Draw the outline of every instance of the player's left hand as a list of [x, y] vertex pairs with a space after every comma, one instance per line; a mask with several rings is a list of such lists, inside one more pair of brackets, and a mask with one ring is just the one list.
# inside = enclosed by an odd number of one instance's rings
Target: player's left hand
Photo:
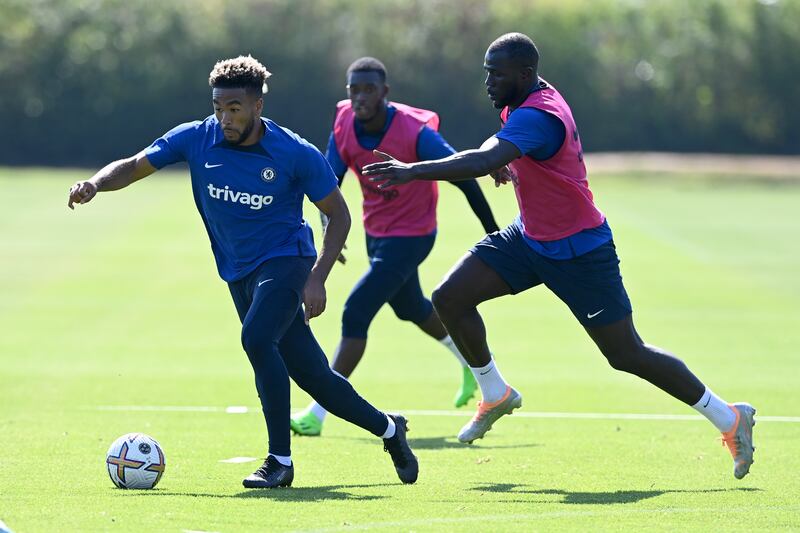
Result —
[[326, 307], [326, 290], [323, 282], [312, 273], [306, 282], [303, 292], [303, 298], [305, 322], [308, 326], [310, 319], [322, 314]]
[[494, 179], [496, 188], [504, 184], [511, 182], [517, 185], [517, 178], [513, 171], [506, 165], [505, 166], [490, 172], [490, 176]]
[[375, 176], [369, 179], [372, 182], [383, 182], [378, 187], [380, 190], [388, 187], [407, 183], [415, 179], [415, 171], [413, 165], [401, 162], [386, 153], [377, 150], [373, 150], [374, 154], [384, 159], [384, 161], [365, 165], [362, 169], [361, 173], [366, 176]]

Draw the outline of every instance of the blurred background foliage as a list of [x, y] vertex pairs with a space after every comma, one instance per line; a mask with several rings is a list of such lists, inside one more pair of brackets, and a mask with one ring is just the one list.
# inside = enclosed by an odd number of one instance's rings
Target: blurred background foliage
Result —
[[800, 0], [237, 0], [0, 0], [0, 119], [3, 125], [0, 164], [37, 165], [95, 165], [133, 153], [176, 124], [211, 114], [207, 75], [216, 60], [250, 52], [273, 72], [264, 113], [323, 148], [330, 129], [335, 101], [345, 97], [345, 69], [355, 57], [374, 54], [387, 65], [393, 98], [439, 111], [444, 135], [459, 150], [477, 145], [498, 128], [497, 114], [484, 95], [482, 61], [486, 47], [498, 34], [522, 30], [535, 40], [542, 56], [540, 74], [558, 87], [573, 107], [587, 151], [648, 150], [739, 153], [800, 154]]

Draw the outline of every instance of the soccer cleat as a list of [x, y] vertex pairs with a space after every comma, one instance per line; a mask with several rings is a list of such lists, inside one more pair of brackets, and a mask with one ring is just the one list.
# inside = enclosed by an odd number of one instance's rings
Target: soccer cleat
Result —
[[246, 488], [265, 488], [288, 487], [293, 483], [294, 471], [293, 465], [289, 466], [282, 465], [273, 455], [268, 455], [263, 465], [252, 474], [243, 480], [243, 486]]
[[296, 415], [290, 419], [290, 428], [295, 434], [305, 436], [320, 436], [323, 422], [315, 415], [311, 412], [307, 412]]
[[748, 474], [750, 467], [753, 462], [753, 454], [755, 450], [753, 446], [752, 429], [756, 422], [754, 418], [756, 411], [752, 406], [746, 403], [729, 404], [729, 406], [736, 414], [735, 423], [730, 431], [722, 433], [722, 440], [723, 446], [727, 446], [734, 460], [734, 475], [737, 479], [741, 479]]
[[458, 435], [458, 440], [463, 443], [471, 443], [477, 439], [483, 438], [486, 432], [490, 430], [495, 422], [504, 415], [512, 413], [514, 409], [520, 408], [522, 404], [522, 397], [516, 390], [507, 385], [506, 394], [499, 400], [495, 402], [489, 403], [482, 401], [478, 403], [478, 408], [476, 413], [470, 421], [461, 430]]
[[402, 415], [387, 415], [392, 418], [396, 426], [396, 432], [394, 436], [387, 439], [383, 439], [384, 445], [384, 450], [390, 454], [392, 460], [399, 478], [403, 483], [412, 484], [417, 480], [419, 468], [417, 458], [413, 453], [407, 442], [406, 435], [408, 429], [407, 420]]
[[463, 371], [462, 384], [454, 399], [454, 404], [456, 408], [459, 408], [466, 405], [474, 396], [477, 389], [477, 383], [473, 374], [469, 366], [464, 366]]

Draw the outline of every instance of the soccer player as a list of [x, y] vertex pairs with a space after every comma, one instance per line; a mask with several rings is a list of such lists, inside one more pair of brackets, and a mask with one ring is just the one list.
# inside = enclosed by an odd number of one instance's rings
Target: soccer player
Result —
[[[341, 184], [348, 167], [357, 174], [363, 195], [363, 216], [370, 267], [349, 295], [342, 315], [342, 336], [331, 367], [345, 377], [350, 376], [365, 352], [369, 325], [381, 307], [388, 302], [398, 318], [412, 322], [451, 351], [462, 365], [462, 382], [453, 402], [456, 407], [464, 406], [474, 396], [477, 386], [467, 363], [445, 330], [430, 301], [423, 295], [417, 268], [431, 251], [436, 235], [436, 207], [438, 192], [436, 181], [418, 182], [399, 189], [381, 190], [359, 172], [365, 164], [382, 160], [372, 152], [377, 148], [407, 161], [445, 158], [456, 151], [437, 133], [440, 118], [434, 112], [387, 100], [389, 86], [386, 82], [386, 67], [378, 60], [368, 56], [354, 61], [346, 71], [348, 99], [339, 102], [326, 156]], [[489, 206], [476, 181], [470, 179], [456, 182], [487, 233], [499, 230]], [[318, 402], [313, 402], [307, 409], [292, 418], [292, 430], [301, 435], [319, 435], [327, 412]]]
[[[98, 191], [119, 190], [174, 162], [185, 161], [189, 165], [195, 202], [210, 239], [219, 274], [227, 282], [243, 327], [240, 339], [253, 368], [270, 441], [265, 463], [242, 483], [247, 488], [290, 486], [295, 475], [290, 450], [290, 377], [326, 409], [382, 438], [400, 479], [407, 484], [417, 480], [418, 463], [406, 440], [407, 422], [403, 416], [383, 414], [359, 396], [349, 383], [332, 371], [309, 327], [309, 320], [323, 313], [326, 303], [325, 281], [341, 250], [350, 227], [349, 212], [333, 174], [322, 153], [298, 135], [261, 116], [268, 72], [255, 58], [242, 56], [218, 62], [209, 75], [214, 114], [202, 120], [178, 125], [153, 142], [148, 148], [129, 158], [110, 163], [86, 181], [79, 181], [69, 190], [69, 207], [91, 201]], [[316, 254], [311, 230], [301, 215], [304, 194], [329, 218], [320, 253]]]
[[463, 427], [457, 438], [466, 444], [483, 437], [497, 419], [521, 406], [521, 395], [504, 380], [487, 347], [485, 328], [476, 307], [482, 302], [543, 284], [566, 303], [613, 368], [637, 375], [697, 410], [722, 432], [723, 438], [733, 457], [735, 478], [745, 477], [753, 461], [752, 431], [755, 409], [747, 403], [728, 404], [711, 391], [675, 356], [642, 340], [633, 325], [632, 308], [620, 276], [619, 262], [608, 221], [595, 205], [588, 185], [579, 135], [569, 106], [554, 87], [538, 77], [539, 52], [530, 38], [517, 32], [501, 36], [490, 45], [484, 59], [488, 97], [501, 112], [502, 129], [476, 149], [464, 151], [438, 161], [407, 164], [383, 155], [386, 161], [364, 167], [363, 173], [384, 186], [436, 179], [455, 180], [491, 172], [497, 183], [513, 182], [521, 216], [500, 232], [488, 235], [460, 260], [433, 293], [433, 303], [452, 338], [473, 369], [483, 396], [474, 418]]

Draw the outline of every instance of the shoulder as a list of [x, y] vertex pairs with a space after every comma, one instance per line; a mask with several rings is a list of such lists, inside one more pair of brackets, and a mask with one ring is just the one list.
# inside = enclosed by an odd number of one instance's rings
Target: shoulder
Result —
[[302, 150], [312, 149], [316, 151], [317, 149], [315, 146], [298, 134], [287, 127], [281, 126], [274, 122], [266, 118], [266, 123], [268, 131], [268, 135], [272, 137], [271, 141], [279, 143], [285, 146], [289, 149]]
[[184, 138], [199, 134], [204, 134], [209, 128], [209, 118], [214, 119], [214, 127], [216, 124], [216, 120], [213, 116], [207, 118], [203, 121], [197, 120], [180, 124], [169, 130], [164, 136], [165, 138], [174, 137], [180, 137]]

